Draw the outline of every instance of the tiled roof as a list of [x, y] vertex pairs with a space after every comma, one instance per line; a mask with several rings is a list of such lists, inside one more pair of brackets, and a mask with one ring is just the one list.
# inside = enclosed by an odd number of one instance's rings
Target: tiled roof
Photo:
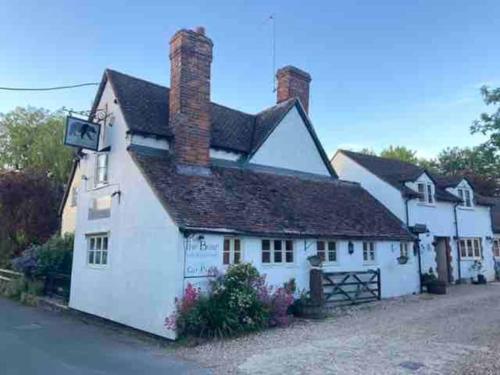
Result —
[[[415, 192], [405, 186], [405, 182], [413, 181], [426, 172], [435, 183], [436, 189], [435, 193], [436, 199], [441, 201], [460, 202], [461, 199], [447, 191], [446, 188], [456, 186], [463, 178], [459, 176], [444, 176], [429, 172], [423, 168], [407, 162], [349, 151], [345, 150], [339, 151], [367, 169], [405, 194], [415, 194]], [[477, 199], [477, 204], [483, 204], [482, 199]]]
[[264, 236], [297, 236], [391, 240], [412, 240], [411, 235], [404, 228], [404, 224], [362, 188], [358, 184], [343, 182], [331, 177], [288, 171], [270, 167], [264, 167], [227, 161], [213, 163], [208, 173], [186, 173], [176, 165], [168, 151], [163, 151], [137, 146], [130, 146], [129, 151], [137, 165], [156, 194], [178, 226], [184, 229], [215, 231], [229, 231]]

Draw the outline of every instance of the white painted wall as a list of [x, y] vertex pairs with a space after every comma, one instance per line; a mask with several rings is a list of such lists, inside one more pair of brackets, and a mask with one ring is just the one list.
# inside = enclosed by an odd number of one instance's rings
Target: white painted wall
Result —
[[242, 155], [241, 153], [232, 152], [211, 148], [210, 148], [209, 152], [210, 158], [220, 159], [233, 161], [237, 161]]
[[[165, 337], [174, 338], [173, 332], [165, 330], [164, 319], [174, 310], [174, 298], [182, 292], [182, 240], [177, 228], [159, 202], [126, 150], [128, 143], [124, 121], [118, 105], [113, 104], [113, 94], [108, 83], [104, 92], [101, 105], [106, 102], [115, 116], [115, 121], [110, 140], [112, 147], [109, 157], [109, 185], [96, 189], [89, 184], [80, 189], [75, 241], [70, 302], [70, 307]], [[109, 231], [109, 266], [102, 268], [97, 268], [87, 265], [86, 254], [87, 245], [86, 234]], [[88, 221], [88, 209], [93, 198], [109, 195], [119, 190], [122, 195], [113, 197], [110, 218]], [[81, 162], [82, 173], [93, 177], [94, 159], [92, 154]]]
[[[153, 137], [154, 136], [148, 137], [138, 134], [134, 134], [130, 136], [129, 135], [130, 143], [130, 144], [142, 146], [159, 149], [166, 150], [170, 149], [169, 148], [169, 142], [165, 139]], [[115, 121], [116, 123], [116, 118]]]
[[[382, 297], [386, 298], [415, 293], [419, 292], [418, 259], [411, 250], [409, 254], [410, 262], [401, 266], [396, 259], [400, 256], [399, 242], [382, 241], [376, 243], [376, 262], [369, 264], [363, 264], [362, 241], [352, 241], [356, 249], [352, 255], [348, 253], [348, 240], [336, 240], [338, 260], [335, 264], [324, 263], [324, 272], [357, 271], [381, 268]], [[278, 287], [295, 277], [298, 290], [309, 290], [309, 275], [310, 267], [307, 257], [316, 254], [316, 239], [294, 239], [294, 264], [267, 264], [261, 262], [261, 238], [242, 236], [240, 238], [243, 252], [242, 257], [243, 261], [251, 263], [256, 267], [261, 274], [265, 274], [268, 284]], [[209, 265], [223, 271], [228, 267], [223, 265], [222, 254], [224, 235], [210, 235], [204, 234], [206, 242], [220, 249], [218, 257], [214, 263]], [[203, 287], [206, 283], [206, 279], [188, 279], [185, 281]], [[193, 239], [197, 238], [199, 234], [194, 234]]]
[[385, 206], [402, 221], [405, 222], [406, 218], [405, 204], [401, 196], [401, 192], [388, 183], [378, 177], [342, 153], [341, 152], [337, 152], [332, 160], [332, 165], [340, 179], [350, 181], [358, 182], [374, 197]]
[[[436, 237], [449, 237], [451, 248], [453, 275], [456, 281], [458, 277], [458, 255], [457, 248], [454, 209], [454, 203], [436, 201], [432, 204], [420, 202], [416, 198], [408, 201], [409, 225], [425, 224], [430, 232], [419, 236], [421, 242], [420, 246], [422, 265], [422, 272], [427, 272], [431, 267], [436, 273], [436, 255], [433, 243]], [[405, 202], [400, 192], [390, 185], [339, 151], [334, 157], [332, 161], [335, 170], [341, 179], [358, 182], [372, 195], [383, 204], [404, 222], [406, 222]], [[494, 280], [494, 268], [492, 248], [492, 243], [486, 240], [487, 236], [492, 236], [489, 208], [481, 206], [477, 206], [471, 209], [458, 207], [458, 212], [459, 237], [480, 237], [483, 243], [484, 267], [484, 273], [488, 280]], [[471, 272], [470, 267], [473, 261], [464, 259], [461, 263], [461, 277], [466, 279], [476, 275]], [[416, 191], [418, 182], [433, 183], [427, 174], [423, 174], [416, 181], [406, 183], [406, 186]]]
[[296, 107], [293, 107], [269, 136], [250, 160], [251, 163], [288, 169], [324, 175], [330, 175], [322, 159], [313, 140]]
[[[79, 202], [79, 193], [81, 181], [81, 170], [79, 165], [75, 171], [75, 172], [69, 188], [69, 193], [67, 198], [66, 203], [63, 209], [61, 219], [61, 234], [70, 233], [74, 233], [76, 226], [77, 213]], [[77, 206], [71, 206], [72, 192], [75, 187], [77, 190]]]

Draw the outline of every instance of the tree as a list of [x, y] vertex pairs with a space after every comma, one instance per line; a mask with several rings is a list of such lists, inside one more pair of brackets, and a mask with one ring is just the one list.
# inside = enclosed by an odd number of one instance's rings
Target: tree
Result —
[[493, 146], [489, 144], [485, 144], [471, 148], [459, 148], [457, 147], [444, 149], [438, 156], [437, 160], [440, 172], [445, 175], [458, 175], [467, 177], [475, 187], [478, 193], [485, 195], [497, 195], [500, 191], [499, 180], [500, 174], [500, 159]]
[[10, 171], [0, 173], [0, 266], [6, 266], [11, 256], [17, 256], [30, 244], [42, 244], [55, 233], [58, 227], [58, 206], [61, 196], [61, 187], [43, 173], [30, 170]]
[[416, 156], [416, 151], [410, 149], [404, 146], [394, 146], [390, 145], [389, 147], [381, 151], [380, 156], [382, 157], [399, 160], [410, 163], [417, 164], [418, 160]]
[[472, 134], [479, 133], [489, 136], [489, 140], [486, 144], [492, 147], [498, 152], [500, 151], [500, 88], [491, 89], [484, 85], [481, 89], [481, 94], [486, 105], [490, 105], [497, 106], [496, 110], [491, 114], [485, 113], [481, 113], [479, 120], [474, 121], [471, 130]]
[[72, 150], [63, 144], [64, 130], [64, 118], [60, 111], [55, 112], [31, 107], [23, 108], [18, 107], [14, 110], [5, 114], [0, 114], [0, 166], [19, 171], [27, 169], [38, 171], [51, 177], [61, 184], [66, 183], [72, 165]]

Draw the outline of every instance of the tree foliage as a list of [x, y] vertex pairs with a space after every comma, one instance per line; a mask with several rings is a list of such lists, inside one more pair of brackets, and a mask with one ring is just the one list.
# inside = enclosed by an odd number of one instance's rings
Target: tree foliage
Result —
[[8, 171], [0, 174], [0, 260], [5, 266], [10, 257], [19, 255], [22, 250], [32, 243], [39, 244], [44, 243], [58, 229], [58, 206], [61, 196], [61, 188], [50, 178], [39, 172], [28, 170], [22, 171]]
[[404, 146], [396, 146], [390, 145], [389, 147], [381, 151], [380, 156], [382, 157], [394, 159], [416, 164], [418, 161], [416, 154], [417, 152], [408, 148]]
[[66, 183], [72, 165], [72, 152], [70, 148], [64, 146], [63, 142], [64, 130], [64, 117], [60, 111], [54, 112], [32, 107], [18, 108], [5, 114], [0, 114], [0, 166], [19, 171], [27, 169], [38, 171], [51, 177], [60, 184]]
[[471, 129], [471, 133], [480, 133], [489, 136], [489, 140], [486, 145], [493, 147], [498, 152], [500, 152], [500, 88], [491, 89], [484, 85], [481, 89], [481, 94], [486, 105], [490, 105], [498, 107], [491, 113], [482, 113], [479, 119], [473, 122]]

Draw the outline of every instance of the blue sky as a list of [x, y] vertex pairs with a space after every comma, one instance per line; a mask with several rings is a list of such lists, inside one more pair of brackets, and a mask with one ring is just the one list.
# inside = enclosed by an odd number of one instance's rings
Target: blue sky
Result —
[[[0, 14], [0, 86], [42, 87], [100, 80], [103, 70], [108, 67], [165, 85], [169, 84], [168, 40], [177, 29], [202, 25], [214, 42], [214, 60], [212, 66], [212, 100], [252, 114], [275, 103], [275, 95], [272, 91], [272, 62], [271, 25], [265, 19], [275, 13], [277, 33], [277, 66], [293, 64], [312, 74], [310, 115], [328, 154], [340, 147], [357, 149], [367, 147], [378, 151], [389, 145], [404, 145], [417, 150], [420, 156], [433, 156], [446, 146], [471, 146], [480, 143], [483, 137], [469, 135], [469, 125], [484, 109], [478, 89], [483, 84], [500, 86], [500, 52], [498, 41], [500, 1], [402, 1], [244, 1], [240, 0], [224, 1], [42, 1], [3, 2]], [[30, 93], [0, 92], [0, 112], [27, 105], [54, 109], [64, 106], [78, 110], [88, 110], [97, 88], [91, 87], [62, 92]]]

